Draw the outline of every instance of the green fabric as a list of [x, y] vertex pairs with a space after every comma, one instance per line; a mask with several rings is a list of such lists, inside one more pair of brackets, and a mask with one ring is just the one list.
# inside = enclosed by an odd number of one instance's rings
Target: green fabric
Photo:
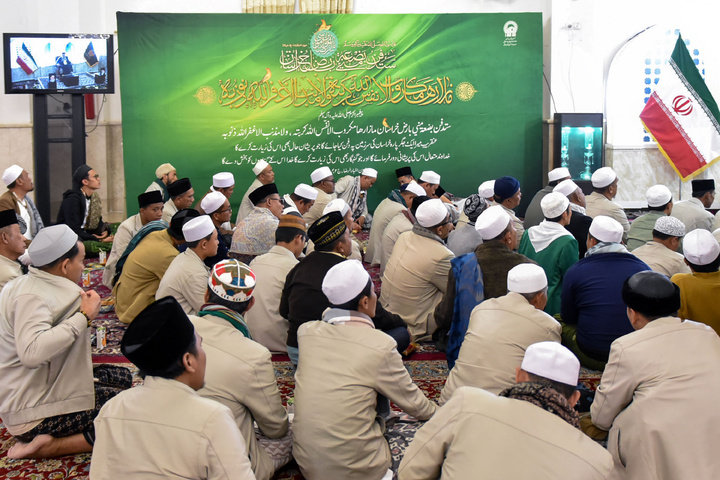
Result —
[[592, 358], [584, 354], [580, 349], [577, 343], [577, 325], [570, 325], [561, 322], [562, 330], [561, 334], [562, 344], [572, 351], [579, 360], [582, 366], [593, 370], [604, 371], [606, 363]]
[[629, 251], [631, 251], [644, 245], [648, 242], [653, 240], [652, 231], [654, 228], [655, 223], [658, 218], [665, 216], [665, 212], [655, 211], [650, 211], [650, 212], [635, 219], [631, 224], [628, 236], [627, 246]]
[[545, 271], [548, 282], [548, 301], [544, 311], [551, 315], [560, 314], [561, 308], [562, 281], [567, 271], [579, 258], [577, 239], [571, 236], [563, 236], [556, 239], [547, 247], [540, 252], [535, 252], [529, 237], [529, 230], [523, 234], [518, 251], [519, 253], [537, 262]]
[[110, 252], [112, 248], [112, 242], [87, 241], [83, 241], [85, 249], [86, 255], [93, 253], [97, 254], [101, 251]]
[[220, 305], [210, 304], [203, 304], [197, 315], [201, 317], [208, 315], [224, 319], [232, 325], [236, 329], [242, 333], [247, 339], [253, 339], [243, 317], [240, 313], [234, 311]]

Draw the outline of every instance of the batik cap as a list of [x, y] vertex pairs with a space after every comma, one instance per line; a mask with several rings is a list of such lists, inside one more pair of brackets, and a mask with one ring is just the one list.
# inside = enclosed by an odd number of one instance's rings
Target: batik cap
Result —
[[221, 298], [228, 301], [236, 303], [241, 303], [251, 299], [256, 285], [256, 277], [253, 271], [245, 264], [235, 259], [227, 259], [217, 263], [212, 267], [210, 275], [208, 279], [208, 285], [211, 291]]

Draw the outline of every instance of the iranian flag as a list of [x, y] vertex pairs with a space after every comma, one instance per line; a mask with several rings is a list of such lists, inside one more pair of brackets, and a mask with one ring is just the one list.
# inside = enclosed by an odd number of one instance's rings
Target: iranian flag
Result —
[[32, 74], [38, 69], [38, 65], [27, 47], [23, 42], [21, 47], [18, 51], [18, 55], [16, 61], [21, 68], [28, 74]]
[[685, 180], [701, 172], [720, 157], [720, 112], [717, 105], [692, 59], [684, 42], [679, 35], [669, 63], [672, 69], [663, 76], [658, 88], [653, 92], [640, 116], [645, 128], [653, 137], [661, 151], [681, 178]]

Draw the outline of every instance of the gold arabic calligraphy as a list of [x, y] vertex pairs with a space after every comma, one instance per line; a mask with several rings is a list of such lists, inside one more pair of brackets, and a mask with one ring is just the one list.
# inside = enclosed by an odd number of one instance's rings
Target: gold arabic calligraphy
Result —
[[340, 71], [363, 70], [395, 68], [395, 50], [384, 51], [379, 49], [368, 52], [364, 50], [351, 50], [339, 52], [327, 58], [317, 57], [310, 49], [287, 49], [282, 51], [279, 61], [283, 70], [287, 72], [317, 72]]

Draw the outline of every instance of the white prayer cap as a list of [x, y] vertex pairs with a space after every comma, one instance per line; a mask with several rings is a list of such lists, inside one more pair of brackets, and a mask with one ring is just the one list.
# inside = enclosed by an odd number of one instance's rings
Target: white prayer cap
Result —
[[521, 365], [521, 369], [529, 373], [570, 386], [577, 386], [580, 368], [580, 363], [576, 356], [568, 349], [559, 343], [551, 341], [543, 341], [545, 342], [534, 343], [527, 348]]
[[47, 265], [53, 262], [61, 257], [71, 250], [76, 244], [78, 240], [78, 236], [66, 224], [59, 224], [41, 229], [35, 237], [28, 248], [28, 254], [34, 266], [39, 267]]
[[210, 192], [203, 198], [200, 205], [203, 211], [208, 215], [213, 213], [217, 211], [224, 203], [228, 199], [226, 199], [225, 195], [220, 192]]
[[215, 229], [215, 227], [208, 215], [201, 215], [186, 222], [185, 222], [182, 228], [183, 236], [186, 242], [194, 242], [202, 239], [210, 235]]
[[407, 184], [406, 185], [404, 191], [412, 193], [418, 196], [424, 196], [427, 194], [425, 190], [414, 180]]
[[342, 305], [354, 299], [363, 292], [370, 280], [370, 276], [364, 268], [359, 260], [345, 260], [332, 267], [326, 273], [322, 283], [322, 291], [332, 305]]
[[6, 186], [8, 186], [14, 182], [23, 172], [23, 168], [17, 165], [13, 165], [4, 170], [3, 174], [2, 179]]
[[720, 246], [712, 233], [703, 229], [697, 229], [688, 233], [683, 240], [683, 252], [688, 262], [700, 266], [712, 263], [720, 254]]
[[430, 170], [431, 171], [423, 171], [421, 177], [420, 176], [420, 181], [425, 182], [432, 184], [440, 184], [440, 179], [441, 179], [440, 175], [435, 172]]
[[415, 215], [418, 222], [422, 227], [428, 228], [436, 226], [443, 222], [447, 218], [449, 213], [441, 199], [431, 199], [422, 203], [418, 208]]
[[662, 216], [655, 221], [654, 229], [661, 233], [672, 236], [677, 237], [683, 237], [686, 232], [686, 228], [684, 223], [680, 220], [675, 217], [669, 216]]
[[646, 190], [646, 197], [649, 207], [659, 207], [668, 204], [672, 199], [672, 194], [668, 187], [661, 185], [655, 185]]
[[522, 293], [528, 294], [538, 292], [544, 289], [547, 285], [547, 280], [545, 272], [543, 268], [535, 264], [525, 263], [514, 266], [508, 273], [507, 280], [507, 288], [509, 292]]
[[569, 203], [568, 197], [558, 192], [552, 192], [544, 196], [541, 201], [541, 209], [545, 218], [549, 219], [559, 217], [568, 209]]
[[168, 174], [174, 171], [176, 171], [175, 167], [173, 166], [169, 163], [165, 163], [156, 168], [156, 178], [160, 179], [161, 178], [166, 174]]
[[316, 183], [333, 175], [329, 167], [324, 166], [314, 170], [311, 174], [311, 179], [312, 183]]
[[556, 168], [552, 170], [548, 173], [548, 180], [551, 182], [559, 180], [565, 178], [570, 177], [570, 173], [568, 169], [569, 168], [562, 167]]
[[494, 196], [494, 186], [495, 180], [487, 180], [480, 185], [478, 189], [478, 193], [481, 197], [486, 198], [490, 198]]
[[611, 184], [617, 179], [617, 176], [611, 167], [603, 167], [596, 170], [592, 175], [591, 180], [593, 187], [598, 188], [602, 188], [606, 187]]
[[295, 195], [304, 199], [310, 200], [314, 201], [317, 197], [318, 193], [317, 189], [303, 183], [299, 183], [294, 190]]
[[323, 210], [322, 215], [325, 215], [332, 212], [338, 212], [344, 217], [349, 210], [349, 206], [345, 200], [340, 198], [338, 198], [329, 202]]
[[511, 218], [505, 211], [501, 205], [496, 205], [486, 209], [484, 212], [482, 212], [476, 221], [475, 226], [476, 230], [481, 236], [483, 240], [490, 240], [495, 238], [503, 232], [508, 226], [511, 220]]
[[713, 232], [713, 235], [716, 240], [720, 245], [720, 227]]
[[233, 186], [235, 183], [233, 174], [229, 172], [221, 172], [213, 175], [213, 186], [219, 188], [227, 188]]
[[557, 192], [563, 195], [568, 196], [577, 190], [578, 186], [570, 178], [561, 182], [553, 188], [553, 192]]
[[361, 172], [361, 176], [366, 176], [374, 178], [377, 178], [377, 170], [376, 170], [372, 168], [364, 168]]
[[259, 160], [252, 169], [253, 173], [257, 176], [265, 170], [269, 165], [265, 160]]
[[624, 231], [622, 225], [611, 217], [601, 215], [594, 218], [589, 229], [589, 233], [596, 239], [601, 242], [621, 243]]

